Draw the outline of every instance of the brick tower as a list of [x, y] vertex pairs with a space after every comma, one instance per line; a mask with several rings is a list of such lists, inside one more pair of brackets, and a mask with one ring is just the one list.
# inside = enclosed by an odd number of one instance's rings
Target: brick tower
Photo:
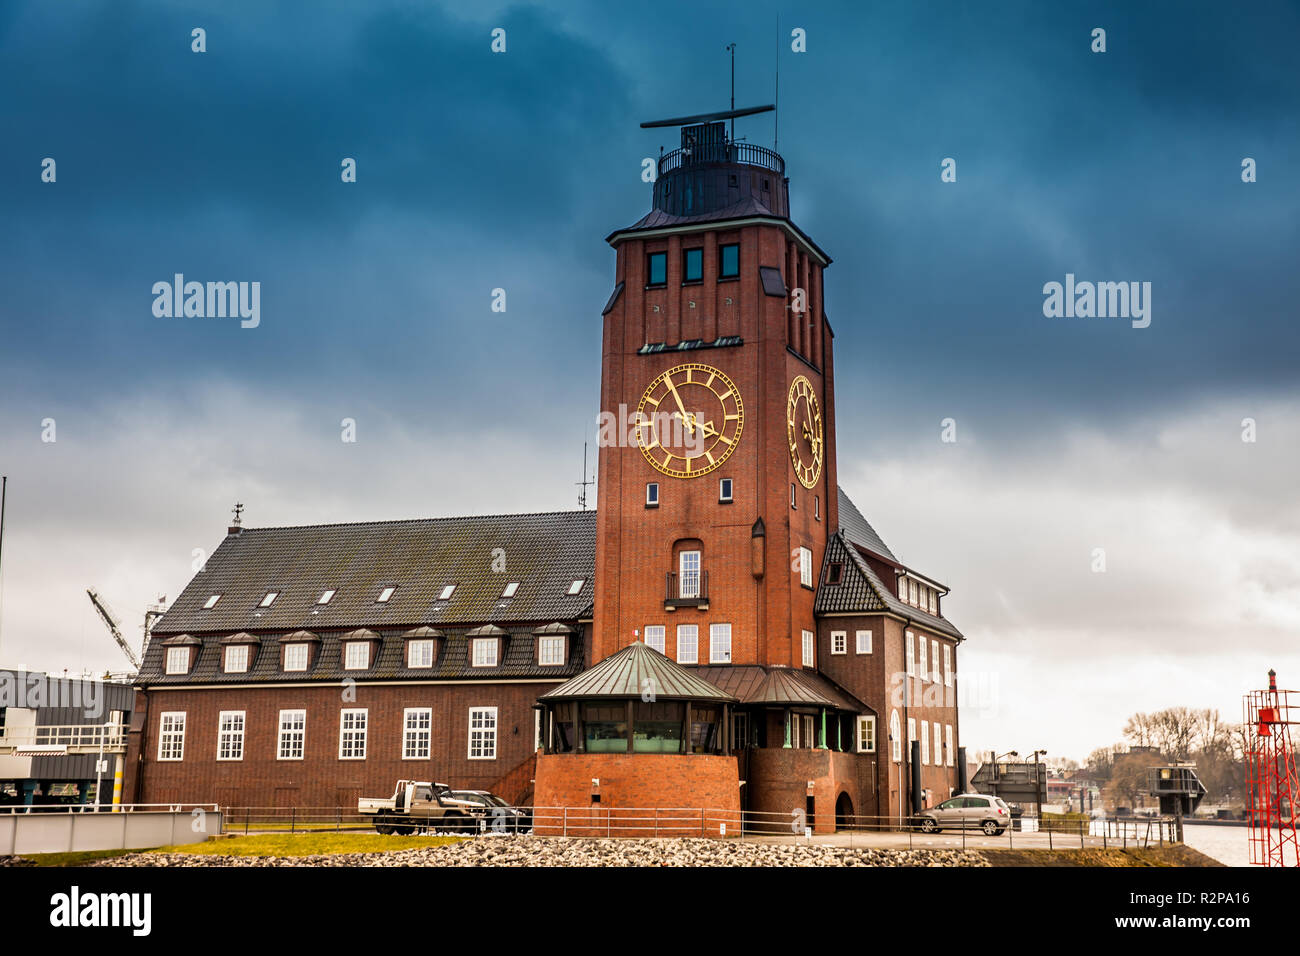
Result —
[[772, 150], [727, 138], [725, 122], [707, 115], [646, 125], [681, 125], [681, 147], [659, 158], [651, 213], [607, 238], [617, 252], [615, 292], [604, 309], [601, 402], [604, 419], [600, 451], [593, 664], [640, 639], [681, 663], [805, 666], [804, 634], [813, 635], [815, 587], [827, 539], [837, 526], [831, 331], [822, 310], [822, 270], [831, 260], [790, 219], [785, 161]]

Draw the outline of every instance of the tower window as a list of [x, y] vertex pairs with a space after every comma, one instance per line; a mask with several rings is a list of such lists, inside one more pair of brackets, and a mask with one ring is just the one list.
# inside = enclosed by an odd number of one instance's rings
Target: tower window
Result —
[[733, 278], [739, 276], [739, 244], [734, 244], [720, 246], [720, 261], [719, 278]]
[[790, 483], [790, 507], [797, 510], [796, 497], [796, 487], [794, 483]]
[[647, 508], [659, 507], [659, 485], [655, 482], [651, 482], [646, 484], [646, 493], [645, 504]]
[[702, 270], [703, 250], [699, 248], [685, 250], [683, 256], [683, 283], [697, 282], [702, 281], [703, 275]]
[[820, 520], [820, 505], [819, 496], [814, 495], [814, 515], [815, 519]]
[[733, 479], [729, 478], [721, 478], [719, 484], [719, 501], [722, 503], [731, 503], [733, 500]]
[[666, 253], [652, 253], [647, 256], [647, 286], [661, 286], [666, 285]]

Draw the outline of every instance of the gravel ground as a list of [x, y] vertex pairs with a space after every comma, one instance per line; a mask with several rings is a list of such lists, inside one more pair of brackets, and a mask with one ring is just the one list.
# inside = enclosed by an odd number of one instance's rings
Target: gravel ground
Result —
[[292, 867], [313, 866], [496, 866], [517, 867], [540, 866], [690, 866], [794, 867], [811, 866], [990, 866], [978, 851], [942, 850], [892, 850], [854, 849], [814, 844], [762, 844], [702, 839], [613, 839], [502, 837], [459, 842], [455, 844], [391, 852], [298, 857], [249, 857], [197, 854], [137, 853], [89, 864], [96, 866], [288, 866]]

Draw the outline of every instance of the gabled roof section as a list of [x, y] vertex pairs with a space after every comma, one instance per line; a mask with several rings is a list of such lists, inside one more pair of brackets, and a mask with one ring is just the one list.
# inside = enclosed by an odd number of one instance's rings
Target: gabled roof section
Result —
[[634, 642], [586, 671], [543, 695], [540, 699], [553, 701], [579, 699], [612, 698], [616, 699], [641, 698], [649, 689], [657, 699], [692, 700], [733, 703], [736, 698], [641, 642]]
[[852, 542], [897, 563], [897, 559], [846, 493], [841, 486], [838, 490], [839, 529], [845, 531]]
[[[592, 605], [596, 514], [595, 510], [269, 528], [247, 528], [226, 537], [153, 630], [157, 636], [219, 632], [346, 628], [526, 622], [534, 624], [577, 620]], [[506, 580], [521, 582], [512, 600], [500, 600]], [[272, 606], [258, 607], [268, 588], [280, 592]], [[375, 600], [387, 585], [396, 587], [387, 603]], [[585, 583], [578, 595], [567, 594], [571, 583], [581, 578]], [[445, 585], [457, 585], [449, 600], [437, 600]], [[211, 594], [222, 595], [215, 607], [205, 610], [202, 606]], [[336, 591], [328, 605], [316, 603], [325, 590]]]
[[[818, 614], [855, 612], [870, 613], [880, 612], [891, 613], [914, 622], [921, 627], [962, 640], [964, 637], [959, 630], [945, 619], [905, 604], [880, 579], [845, 531], [841, 530], [829, 540], [825, 555], [821, 578], [816, 596], [814, 610]], [[833, 586], [827, 584], [829, 564], [838, 562], [843, 564], [841, 583]]]

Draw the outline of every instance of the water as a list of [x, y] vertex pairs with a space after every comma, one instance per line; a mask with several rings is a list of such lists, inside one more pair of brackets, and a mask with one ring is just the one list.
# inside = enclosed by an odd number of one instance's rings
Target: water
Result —
[[1184, 823], [1184, 841], [1186, 845], [1229, 866], [1249, 866], [1248, 827], [1201, 825]]

